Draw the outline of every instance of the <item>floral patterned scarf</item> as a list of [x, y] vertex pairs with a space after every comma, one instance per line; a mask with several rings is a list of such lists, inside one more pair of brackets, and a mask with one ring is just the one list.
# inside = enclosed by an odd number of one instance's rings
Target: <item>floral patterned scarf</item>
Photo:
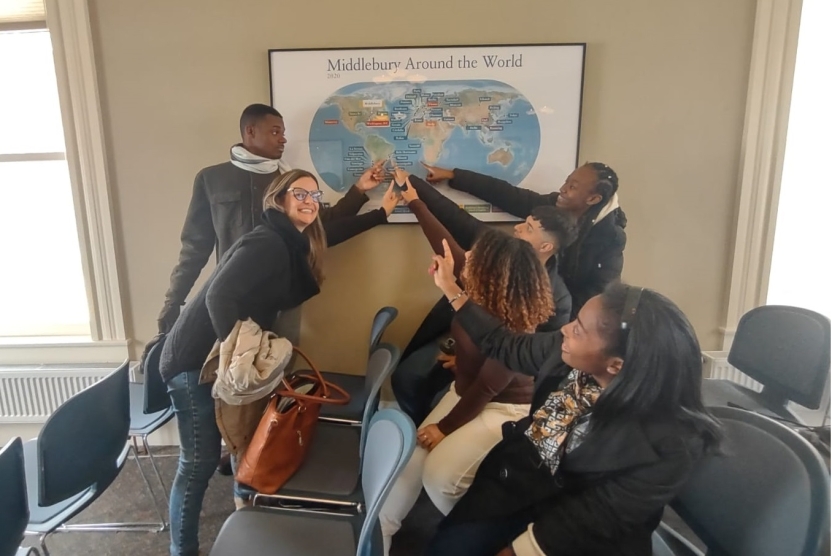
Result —
[[589, 412], [603, 390], [591, 376], [578, 370], [573, 370], [568, 376], [566, 385], [560, 390], [551, 393], [544, 404], [534, 413], [532, 423], [525, 433], [527, 437], [537, 449], [542, 460], [549, 468], [552, 474], [556, 472], [563, 454], [567, 438], [580, 417]]

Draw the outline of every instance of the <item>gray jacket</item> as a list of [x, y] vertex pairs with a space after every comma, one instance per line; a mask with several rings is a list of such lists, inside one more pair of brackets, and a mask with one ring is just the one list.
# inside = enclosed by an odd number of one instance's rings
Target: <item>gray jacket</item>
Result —
[[[256, 174], [237, 167], [230, 161], [203, 169], [196, 176], [190, 204], [181, 235], [181, 249], [178, 262], [171, 275], [169, 288], [165, 298], [165, 306], [177, 306], [182, 305], [212, 253], [216, 252], [218, 261], [237, 240], [260, 224], [263, 210], [263, 197], [268, 186], [280, 172], [269, 174]], [[328, 245], [334, 245], [387, 220], [382, 208], [359, 216], [355, 215], [369, 198], [354, 186], [334, 206], [322, 208], [320, 216], [326, 230]]]

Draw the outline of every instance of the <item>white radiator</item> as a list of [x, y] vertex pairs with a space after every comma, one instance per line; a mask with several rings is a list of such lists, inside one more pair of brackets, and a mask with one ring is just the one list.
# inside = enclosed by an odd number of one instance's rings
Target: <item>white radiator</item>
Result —
[[705, 378], [724, 379], [739, 384], [758, 392], [763, 388], [761, 384], [753, 380], [729, 364], [727, 358], [729, 352], [721, 351], [714, 351], [710, 352], [703, 352], [703, 369]]
[[37, 366], [20, 366], [0, 367], [0, 423], [42, 423], [68, 398], [106, 376], [116, 368], [112, 365], [87, 365], [79, 366], [57, 365], [41, 365]]

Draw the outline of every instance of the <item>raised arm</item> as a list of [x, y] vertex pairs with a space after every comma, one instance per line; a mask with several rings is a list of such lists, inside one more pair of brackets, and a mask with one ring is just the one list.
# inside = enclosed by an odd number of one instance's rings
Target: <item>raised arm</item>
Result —
[[386, 223], [389, 216], [393, 211], [400, 200], [391, 183], [382, 200], [382, 207], [360, 215], [350, 216], [328, 221], [323, 223], [327, 239], [328, 246], [332, 247], [349, 239], [380, 224]]
[[561, 332], [554, 332], [534, 334], [514, 334], [505, 329], [501, 322], [486, 311], [469, 300], [457, 283], [452, 273], [454, 262], [449, 248], [443, 250], [443, 255], [434, 255], [432, 270], [434, 282], [451, 302], [453, 307], [457, 312], [457, 321], [486, 356], [494, 359], [514, 371], [533, 376], [547, 372], [562, 363], [560, 346], [562, 342]]
[[485, 355], [498, 361], [510, 369], [520, 373], [535, 376], [552, 368], [561, 363], [561, 354], [562, 334], [558, 331], [529, 334], [519, 334], [508, 331], [500, 322], [481, 307], [468, 300], [457, 312], [457, 321]]
[[520, 218], [527, 218], [534, 207], [542, 205], [554, 205], [557, 198], [558, 193], [542, 194], [527, 189], [516, 187], [503, 180], [468, 170], [460, 169], [447, 170], [426, 166], [428, 170], [428, 182], [432, 181], [432, 175], [437, 175], [448, 178], [450, 187], [471, 194]]
[[470, 250], [476, 238], [486, 225], [463, 209], [458, 205], [443, 195], [433, 187], [417, 176], [410, 175], [410, 183], [415, 189], [419, 197], [430, 211], [449, 232], [462, 248]]
[[384, 174], [383, 167], [383, 160], [374, 164], [362, 173], [358, 180], [336, 204], [330, 207], [321, 209], [320, 214], [321, 221], [325, 224], [342, 218], [355, 216], [361, 208], [369, 199], [366, 194], [366, 192], [376, 187], [381, 183]]
[[369, 199], [366, 194], [354, 184], [343, 197], [336, 202], [333, 206], [321, 209], [320, 214], [321, 221], [325, 224], [339, 219], [356, 215], [361, 208]]
[[165, 333], [170, 331], [179, 313], [180, 307], [185, 301], [195, 282], [215, 248], [216, 236], [213, 224], [210, 205], [205, 188], [202, 171], [195, 178], [191, 200], [181, 234], [181, 247], [178, 261], [171, 274], [169, 288], [165, 296], [164, 306], [158, 318], [159, 332]]
[[[422, 229], [432, 248], [436, 254], [443, 254], [443, 248], [442, 241], [447, 240], [454, 263], [453, 274], [458, 279], [465, 262], [465, 252], [453, 238], [448, 231], [428, 209], [424, 202], [417, 198], [411, 198], [407, 205], [416, 217]], [[407, 200], [407, 193], [404, 198]]]

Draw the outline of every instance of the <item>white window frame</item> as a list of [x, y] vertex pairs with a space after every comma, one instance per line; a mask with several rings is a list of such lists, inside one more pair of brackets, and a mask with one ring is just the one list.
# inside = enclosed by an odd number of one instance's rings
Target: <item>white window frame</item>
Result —
[[785, 151], [787, 129], [797, 49], [802, 0], [758, 0], [757, 3], [740, 167], [737, 221], [727, 312], [724, 326], [720, 328], [723, 338], [723, 350], [730, 350], [739, 320], [748, 311], [766, 303], [774, 237], [774, 232]]
[[87, 296], [90, 312], [90, 337], [69, 337], [5, 338], [0, 340], [0, 365], [19, 364], [82, 363], [118, 363], [128, 358], [128, 341], [126, 336], [119, 281], [107, 168], [107, 163], [89, 12], [87, 0], [45, 0], [46, 26], [51, 34], [66, 146], [66, 158], [69, 170]]

